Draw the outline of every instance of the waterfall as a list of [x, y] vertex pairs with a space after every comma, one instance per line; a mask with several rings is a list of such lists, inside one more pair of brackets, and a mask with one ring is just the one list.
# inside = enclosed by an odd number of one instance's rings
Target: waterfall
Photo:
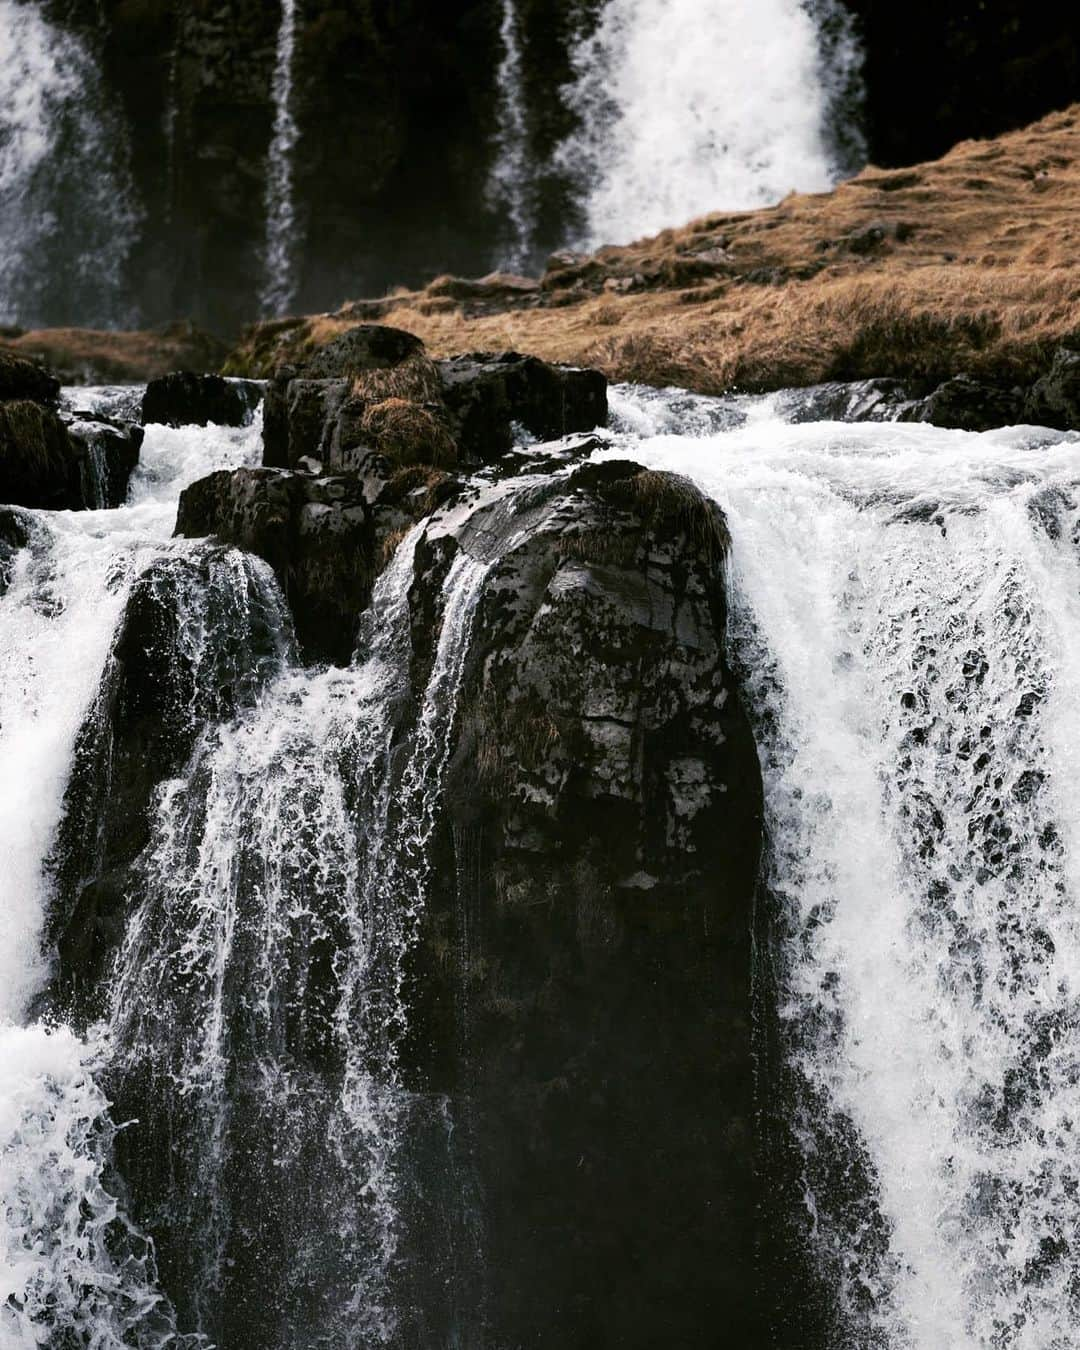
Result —
[[272, 85], [274, 112], [273, 132], [266, 163], [264, 270], [265, 278], [260, 297], [261, 312], [266, 317], [274, 317], [287, 313], [295, 300], [297, 285], [296, 273], [298, 244], [294, 188], [294, 157], [300, 131], [292, 109], [297, 16], [297, 0], [282, 0]]
[[728, 432], [672, 435], [652, 400], [621, 399], [624, 438], [612, 452], [690, 475], [722, 503], [732, 528], [732, 633], [758, 730], [766, 788], [770, 852], [764, 880], [776, 911], [781, 1033], [795, 1095], [784, 1101], [800, 1149], [806, 1239], [838, 1297], [833, 1346], [969, 1350], [1000, 1344], [1027, 1350], [1075, 1344], [1080, 1333], [1076, 1264], [1080, 1227], [1076, 1124], [1080, 1114], [1080, 818], [1076, 789], [1076, 747], [1080, 742], [1080, 502], [1076, 436], [1018, 428], [977, 435], [918, 426], [788, 425], [775, 416], [779, 400], [743, 400]]
[[495, 158], [488, 185], [488, 199], [493, 208], [505, 214], [504, 235], [496, 265], [501, 271], [524, 272], [529, 264], [534, 244], [534, 204], [532, 200], [533, 177], [529, 150], [527, 116], [523, 85], [523, 59], [521, 23], [516, 0], [503, 0], [500, 33], [502, 56], [497, 74], [497, 130], [495, 140]]
[[[117, 1048], [109, 1079], [115, 1093], [150, 1118], [124, 1171], [157, 1198], [155, 1227], [192, 1298], [194, 1324], [228, 1344], [239, 1320], [262, 1344], [288, 1346], [300, 1335], [362, 1334], [365, 1344], [390, 1344], [398, 1322], [391, 1292], [402, 1217], [398, 1153], [405, 1120], [420, 1108], [402, 1092], [396, 1065], [398, 1042], [405, 1029], [404, 962], [423, 903], [425, 862], [473, 614], [487, 567], [462, 552], [446, 573], [439, 643], [404, 762], [395, 750], [411, 662], [408, 593], [413, 577], [414, 530], [380, 578], [354, 663], [348, 670], [285, 670], [248, 716], [209, 735], [182, 777], [162, 787], [158, 827], [143, 864], [142, 901], [132, 918], [113, 989], [110, 1037]], [[276, 1271], [274, 1294], [260, 1292], [267, 1270]], [[160, 1160], [170, 1138], [172, 1157], [163, 1173]]]
[[0, 323], [29, 325], [80, 321], [104, 326], [135, 319], [124, 289], [126, 262], [136, 239], [139, 219], [129, 169], [125, 129], [109, 104], [89, 42], [50, 23], [32, 0], [0, 0]]
[[[249, 462], [259, 453], [260, 424], [239, 430], [149, 427], [127, 506], [112, 511], [20, 512], [29, 538], [0, 597], [0, 838], [4, 862], [0, 916], [0, 1341], [14, 1350], [31, 1350], [45, 1344], [180, 1350], [202, 1343], [176, 1334], [172, 1310], [158, 1289], [154, 1248], [124, 1216], [112, 1162], [116, 1123], [99, 1080], [110, 1051], [106, 1040], [81, 1041], [64, 1026], [51, 1030], [27, 1021], [29, 1006], [47, 974], [40, 948], [52, 886], [45, 866], [55, 840], [79, 728], [92, 705], [114, 632], [132, 588], [156, 559], [189, 556], [201, 545], [170, 540], [180, 488], [212, 468]], [[107, 409], [117, 401], [106, 392], [79, 391], [78, 403]]]
[[[831, 100], [849, 80], [856, 57], [849, 31], [832, 35], [825, 54], [814, 17], [799, 0], [764, 0], [751, 6], [728, 0], [703, 6], [694, 0], [608, 0], [595, 31], [580, 39], [572, 58], [577, 77], [565, 94], [581, 125], [560, 148], [556, 159], [581, 196], [583, 223], [579, 243], [586, 248], [627, 242], [712, 211], [741, 210], [772, 204], [791, 191], [824, 191], [832, 185], [837, 172], [828, 132]], [[834, 22], [839, 8], [828, 6]]]

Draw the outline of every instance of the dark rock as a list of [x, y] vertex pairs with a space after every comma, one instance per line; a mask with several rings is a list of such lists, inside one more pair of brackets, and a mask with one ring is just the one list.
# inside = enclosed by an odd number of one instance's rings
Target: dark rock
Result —
[[78, 451], [78, 465], [81, 504], [91, 509], [109, 509], [119, 507], [126, 501], [131, 476], [138, 464], [144, 432], [141, 426], [98, 415], [72, 420], [67, 423], [69, 438]]
[[1080, 430], [1080, 351], [1063, 346], [1056, 351], [1049, 371], [1035, 383], [1030, 391], [1025, 407], [1026, 420], [1038, 424], [1066, 430]]
[[0, 401], [13, 400], [29, 400], [44, 403], [53, 403], [59, 395], [60, 382], [52, 373], [13, 352], [0, 348]]
[[126, 499], [129, 478], [138, 461], [143, 429], [105, 417], [68, 418], [36, 402], [13, 401], [0, 404], [0, 502], [36, 509], [98, 509], [118, 506]]
[[1022, 421], [1024, 401], [1022, 391], [990, 384], [966, 375], [958, 375], [943, 383], [904, 416], [902, 420], [927, 422], [942, 428], [982, 431]]
[[10, 584], [16, 558], [19, 552], [29, 544], [29, 522], [16, 510], [0, 508], [0, 597], [4, 594]]
[[291, 468], [305, 455], [324, 461], [329, 455], [329, 445], [340, 409], [349, 395], [350, 381], [343, 379], [311, 379], [305, 378], [278, 378], [268, 383], [264, 409], [263, 440], [263, 464], [268, 467]]
[[514, 353], [482, 354], [455, 357], [438, 363], [451, 424], [462, 458], [478, 463], [489, 463], [514, 447], [516, 424], [541, 440], [552, 440], [572, 433], [589, 431], [607, 423], [607, 380], [598, 370], [552, 365], [537, 358]]
[[143, 424], [158, 423], [176, 427], [186, 425], [206, 426], [211, 423], [224, 426], [242, 426], [249, 423], [262, 397], [263, 389], [259, 382], [246, 380], [227, 380], [220, 376], [181, 371], [153, 380], [148, 384], [142, 401], [141, 420]]
[[916, 405], [915, 394], [907, 383], [899, 380], [880, 378], [848, 382], [837, 381], [798, 389], [780, 391], [776, 396], [778, 407], [787, 420], [796, 423], [832, 420], [847, 422], [886, 422], [902, 419], [904, 412]]
[[76, 509], [89, 504], [86, 498], [84, 477], [79, 468], [86, 458], [75, 447], [60, 416], [54, 411], [38, 403], [22, 400], [0, 404], [0, 503], [40, 509]]
[[423, 344], [419, 338], [403, 330], [379, 324], [363, 324], [353, 328], [318, 349], [303, 365], [300, 373], [308, 379], [352, 379], [361, 372], [398, 366], [409, 357], [423, 353]]
[[482, 507], [446, 538], [436, 516], [416, 551], [413, 646], [421, 680], [435, 639], [431, 599], [456, 547], [501, 554], [483, 589], [444, 795], [447, 816], [432, 865], [432, 888], [414, 974], [413, 1060], [427, 1089], [448, 1094], [455, 1123], [450, 1185], [480, 1197], [479, 1304], [491, 1343], [530, 1345], [709, 1345], [722, 1321], [733, 1344], [755, 1344], [753, 1118], [749, 977], [752, 900], [761, 836], [761, 782], [754, 744], [725, 663], [723, 561], [728, 538], [721, 513], [684, 480], [611, 462], [588, 466], [540, 491]]
[[[231, 717], [254, 699], [260, 687], [291, 650], [290, 624], [271, 576], [260, 561], [212, 546], [184, 555], [160, 558], [136, 581], [126, 604], [95, 699], [77, 738], [63, 819], [52, 861], [55, 895], [48, 935], [57, 948], [60, 1001], [86, 1020], [100, 1013], [101, 979], [124, 930], [129, 871], [147, 840], [154, 813], [154, 790], [160, 782], [180, 772], [205, 725]], [[204, 640], [191, 642], [193, 630]]]
[[428, 494], [444, 491], [443, 475], [427, 472], [395, 474], [374, 454], [366, 471], [335, 477], [315, 477], [262, 468], [221, 471], [190, 485], [180, 498], [176, 533], [191, 537], [209, 535], [262, 557], [273, 568], [293, 614], [297, 635], [306, 656], [347, 665], [355, 649], [359, 616], [369, 603], [376, 576], [384, 563], [384, 543], [435, 503]]

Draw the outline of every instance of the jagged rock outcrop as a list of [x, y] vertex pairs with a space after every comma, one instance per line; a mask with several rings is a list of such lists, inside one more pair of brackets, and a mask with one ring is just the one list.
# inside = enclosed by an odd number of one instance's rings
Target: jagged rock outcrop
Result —
[[366, 324], [349, 329], [300, 362], [280, 367], [268, 385], [264, 410], [264, 465], [292, 469], [305, 456], [335, 470], [356, 468], [374, 449], [398, 465], [424, 463], [446, 467], [458, 462], [473, 466], [491, 462], [510, 450], [522, 432], [542, 440], [590, 430], [607, 423], [607, 381], [599, 371], [558, 366], [516, 353], [481, 353], [432, 363], [413, 334], [382, 325]]
[[211, 546], [156, 560], [133, 585], [94, 701], [76, 742], [63, 819], [53, 854], [55, 894], [48, 935], [58, 951], [55, 997], [71, 1013], [86, 1021], [101, 1013], [102, 979], [124, 933], [131, 866], [147, 842], [154, 815], [154, 788], [182, 769], [200, 732], [250, 703], [265, 679], [291, 650], [291, 625], [263, 564], [232, 550]]
[[1080, 430], [1080, 349], [1063, 345], [1056, 352], [1049, 370], [1031, 388], [1026, 403], [1027, 420], [1061, 429]]
[[245, 425], [250, 422], [263, 395], [261, 383], [248, 380], [226, 380], [220, 376], [178, 371], [150, 381], [143, 396], [141, 408], [142, 424], [160, 423], [171, 426], [214, 424], [233, 427]]
[[0, 404], [0, 502], [38, 509], [94, 509], [119, 506], [124, 501], [131, 473], [137, 464], [143, 434], [141, 428], [103, 418], [68, 420], [49, 407], [23, 399]]
[[463, 526], [436, 515], [417, 549], [412, 636], [420, 682], [432, 655], [433, 595], [457, 548], [497, 554], [477, 611], [462, 711], [444, 791], [445, 812], [413, 987], [415, 1051], [427, 1089], [449, 1093], [456, 1118], [455, 1184], [478, 1196], [482, 1277], [477, 1297], [485, 1331], [497, 1343], [585, 1347], [597, 1344], [711, 1344], [721, 1322], [735, 1341], [752, 1345], [756, 1319], [751, 1273], [754, 1219], [749, 1001], [750, 907], [760, 843], [761, 784], [753, 740], [724, 659], [723, 516], [687, 482], [622, 461], [583, 466], [534, 493], [476, 509]]
[[176, 533], [192, 537], [210, 535], [261, 557], [272, 566], [293, 613], [297, 634], [304, 652], [311, 658], [347, 665], [355, 649], [358, 618], [369, 603], [375, 580], [386, 560], [386, 552], [403, 530], [451, 489], [446, 475], [431, 469], [394, 470], [374, 452], [366, 472], [325, 477], [260, 468], [218, 472], [190, 486], [181, 496]]
[[438, 362], [444, 397], [461, 456], [474, 462], [488, 463], [510, 449], [516, 441], [516, 426], [543, 441], [604, 426], [607, 420], [607, 379], [596, 369], [559, 366], [514, 352], [498, 354], [485, 353], [455, 357]]

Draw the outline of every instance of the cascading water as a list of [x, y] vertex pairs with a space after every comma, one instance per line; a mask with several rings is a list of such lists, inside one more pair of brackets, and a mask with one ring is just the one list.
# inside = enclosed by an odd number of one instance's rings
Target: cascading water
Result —
[[[1075, 788], [1080, 724], [1080, 484], [1075, 436], [1021, 428], [979, 435], [912, 426], [787, 425], [776, 418], [773, 400], [718, 406], [693, 437], [669, 434], [663, 399], [620, 399], [620, 454], [689, 475], [724, 506], [732, 530], [732, 633], [757, 726], [766, 787], [769, 852], [765, 880], [778, 914], [780, 1033], [796, 1095], [784, 1103], [800, 1149], [806, 1239], [836, 1293], [830, 1346], [1043, 1350], [1074, 1345], [1080, 1333], [1080, 1210], [1075, 1125], [1080, 1116], [1080, 815]], [[714, 421], [740, 424], [717, 435]]]
[[771, 204], [793, 190], [826, 190], [846, 164], [838, 164], [829, 137], [830, 104], [848, 87], [857, 58], [853, 39], [830, 12], [831, 36], [824, 49], [815, 18], [826, 18], [797, 0], [765, 0], [750, 7], [735, 0], [703, 6], [692, 0], [608, 0], [596, 29], [580, 41], [572, 59], [578, 75], [566, 96], [581, 125], [557, 152], [560, 166], [579, 193], [584, 223], [577, 242], [587, 248], [630, 241], [712, 211], [746, 209]]
[[124, 269], [137, 233], [138, 220], [123, 126], [110, 107], [89, 42], [50, 23], [33, 0], [0, 0], [0, 323], [27, 325], [70, 322], [72, 315], [101, 326], [135, 319], [123, 294]]
[[[45, 865], [55, 837], [79, 727], [92, 704], [115, 627], [133, 586], [155, 559], [191, 554], [199, 545], [170, 541], [179, 490], [212, 467], [248, 462], [258, 451], [260, 428], [257, 424], [239, 431], [149, 428], [128, 506], [112, 511], [19, 513], [29, 538], [0, 597], [0, 833], [4, 862], [0, 944], [0, 1341], [14, 1350], [64, 1344], [181, 1350], [170, 1308], [157, 1289], [153, 1249], [122, 1215], [112, 1174], [113, 1123], [98, 1078], [109, 1047], [95, 1035], [85, 1044], [64, 1027], [50, 1031], [25, 1019], [45, 976], [40, 947], [51, 888]], [[78, 402], [110, 409], [116, 400], [80, 391]]]
[[488, 185], [488, 199], [492, 206], [505, 215], [504, 240], [496, 261], [500, 269], [522, 273], [528, 266], [532, 255], [535, 212], [532, 199], [533, 177], [529, 152], [527, 114], [523, 85], [523, 59], [521, 21], [516, 0], [503, 0], [500, 33], [502, 57], [497, 74], [498, 101], [496, 111], [498, 129], [495, 140], [495, 160]]
[[297, 0], [281, 0], [281, 12], [272, 85], [274, 112], [273, 132], [266, 163], [264, 270], [265, 280], [260, 296], [261, 313], [266, 317], [276, 317], [287, 312], [295, 299], [298, 244], [293, 178], [295, 149], [299, 138], [299, 129], [293, 110], [293, 76], [297, 21]]
[[[475, 602], [488, 568], [461, 553], [446, 575], [440, 640], [403, 769], [393, 751], [410, 662], [408, 589], [412, 579], [414, 531], [380, 580], [355, 664], [347, 670], [285, 670], [248, 716], [209, 735], [183, 777], [163, 785], [157, 831], [142, 867], [142, 902], [133, 917], [114, 985], [110, 1035], [118, 1050], [109, 1076], [121, 1100], [152, 1105], [125, 1172], [158, 1198], [153, 1219], [176, 1284], [191, 1295], [190, 1320], [227, 1344], [242, 1330], [263, 1345], [321, 1344], [346, 1330], [370, 1344], [390, 1343], [398, 1323], [390, 1292], [402, 1216], [397, 1158], [403, 1118], [420, 1108], [402, 1092], [396, 1069], [398, 1039], [404, 1030], [403, 963], [423, 899], [423, 868]], [[274, 1270], [274, 1294], [266, 1292], [267, 1270]], [[171, 1161], [160, 1166], [171, 1138]]]

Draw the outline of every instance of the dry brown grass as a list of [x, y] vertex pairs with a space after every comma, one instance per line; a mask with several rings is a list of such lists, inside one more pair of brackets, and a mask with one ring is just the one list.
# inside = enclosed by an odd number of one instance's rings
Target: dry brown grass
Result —
[[419, 403], [435, 403], [441, 400], [442, 389], [437, 370], [430, 358], [419, 352], [392, 366], [363, 371], [354, 378], [351, 391], [353, 395], [374, 403], [386, 400], [407, 400]]
[[[939, 161], [890, 172], [870, 167], [829, 194], [791, 195], [772, 209], [713, 215], [625, 247], [601, 249], [594, 257], [545, 275], [539, 296], [506, 290], [494, 313], [489, 286], [482, 305], [452, 298], [470, 292], [444, 278], [426, 291], [400, 293], [381, 302], [381, 320], [421, 336], [433, 358], [467, 350], [518, 349], [544, 358], [599, 366], [613, 379], [682, 385], [708, 394], [735, 388], [750, 390], [887, 374], [933, 381], [961, 371], [1023, 381], [1044, 367], [1056, 343], [1080, 332], [1080, 108], [1079, 104], [1020, 131], [989, 141], [964, 142]], [[318, 344], [357, 321], [347, 305], [338, 315], [315, 316], [295, 329], [289, 341]]]
[[403, 398], [387, 398], [368, 407], [362, 415], [361, 429], [381, 453], [394, 463], [400, 465], [447, 466], [456, 462], [457, 450], [454, 440], [438, 416], [427, 408]]
[[3, 340], [3, 345], [54, 370], [65, 383], [146, 381], [179, 369], [206, 372], [217, 371], [226, 355], [224, 343], [183, 322], [150, 331], [106, 331], [72, 328], [34, 330]]
[[662, 471], [644, 470], [630, 477], [619, 479], [607, 486], [605, 494], [628, 506], [652, 528], [664, 523], [685, 534], [692, 541], [694, 553], [703, 557], [712, 565], [718, 565], [726, 555], [731, 542], [725, 522], [716, 505], [705, 498], [695, 484], [680, 475]]

